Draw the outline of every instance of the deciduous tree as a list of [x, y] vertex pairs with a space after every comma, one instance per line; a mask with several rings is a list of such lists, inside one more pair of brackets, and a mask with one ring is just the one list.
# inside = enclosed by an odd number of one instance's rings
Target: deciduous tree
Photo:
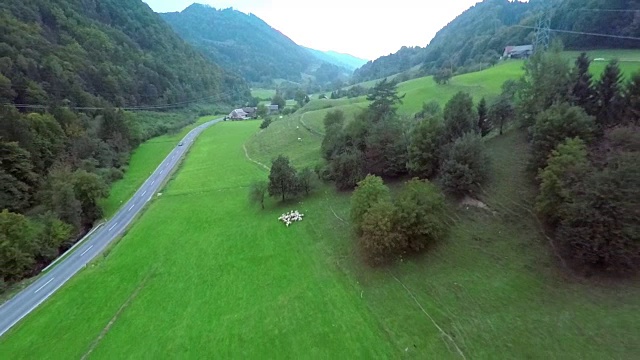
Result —
[[359, 182], [351, 198], [351, 206], [350, 215], [352, 222], [353, 229], [358, 236], [362, 235], [362, 224], [365, 214], [376, 204], [383, 201], [390, 202], [390, 194], [389, 189], [384, 183], [382, 179], [378, 176], [368, 175], [365, 179]]
[[405, 184], [403, 189], [395, 202], [395, 210], [394, 219], [396, 223], [396, 232], [405, 242], [404, 246], [408, 251], [417, 252], [421, 251], [434, 242], [442, 239], [446, 234], [448, 227], [446, 223], [446, 208], [444, 196], [440, 190], [428, 181], [424, 180], [413, 179]]
[[284, 202], [287, 196], [295, 196], [298, 189], [296, 171], [294, 167], [290, 165], [290, 162], [288, 157], [281, 155], [272, 161], [272, 163], [269, 178], [268, 192], [270, 196], [280, 196]]
[[419, 123], [414, 129], [412, 133], [408, 156], [409, 156], [408, 167], [411, 174], [420, 178], [427, 179], [436, 175], [438, 170], [442, 154], [442, 135], [444, 130], [441, 120], [437, 118], [427, 118]]
[[452, 142], [469, 132], [474, 132], [477, 130], [476, 125], [477, 114], [475, 112], [473, 105], [473, 101], [470, 95], [464, 92], [459, 92], [447, 102], [444, 111], [444, 137], [447, 142]]

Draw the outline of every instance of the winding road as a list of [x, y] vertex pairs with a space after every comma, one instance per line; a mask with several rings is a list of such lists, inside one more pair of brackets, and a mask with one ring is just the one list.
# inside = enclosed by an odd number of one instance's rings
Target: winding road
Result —
[[0, 337], [60, 288], [72, 277], [98, 255], [123, 233], [145, 206], [156, 194], [200, 133], [209, 127], [223, 120], [217, 119], [200, 125], [189, 132], [162, 162], [128, 202], [108, 221], [94, 231], [84, 242], [47, 272], [0, 307]]

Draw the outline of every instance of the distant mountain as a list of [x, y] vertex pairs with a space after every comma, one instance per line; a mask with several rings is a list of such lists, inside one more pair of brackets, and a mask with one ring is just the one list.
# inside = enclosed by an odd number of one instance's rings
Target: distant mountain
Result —
[[10, 103], [41, 105], [64, 102], [70, 106], [87, 107], [109, 104], [119, 106], [164, 105], [205, 97], [218, 96], [217, 100], [232, 103], [245, 99], [249, 93], [247, 84], [239, 77], [225, 71], [204, 57], [176, 35], [169, 26], [142, 1], [103, 0], [99, 1], [53, 0], [36, 1], [0, 1], [0, 82], [8, 87], [8, 91], [0, 93], [0, 99]]
[[332, 51], [322, 51], [310, 48], [305, 48], [310, 52], [316, 57], [321, 60], [335, 65], [346, 69], [350, 71], [353, 71], [367, 63], [367, 60], [361, 59], [351, 55], [347, 54], [340, 53]]
[[[398, 52], [368, 63], [354, 72], [353, 82], [367, 81], [403, 72], [421, 64], [425, 73], [433, 73], [443, 66], [455, 68], [459, 72], [466, 72], [485, 67], [498, 60], [507, 45], [532, 44], [535, 35], [533, 28], [544, 11], [551, 11], [552, 15], [551, 29], [640, 37], [640, 27], [636, 12], [624, 12], [596, 11], [600, 9], [640, 9], [640, 0], [532, 0], [525, 2], [506, 0], [485, 0], [468, 9], [437, 33], [427, 47], [403, 48]], [[637, 41], [581, 35], [562, 34], [554, 33], [554, 37], [559, 37], [568, 49], [619, 48], [637, 48]]]
[[[266, 83], [276, 79], [283, 79], [294, 82], [301, 82], [306, 78], [305, 74], [320, 77], [319, 81], [327, 82], [333, 79], [325, 79], [324, 75], [345, 72], [330, 64], [325, 64], [326, 60], [321, 60], [280, 32], [253, 14], [246, 14], [231, 8], [219, 10], [206, 5], [193, 4], [181, 12], [159, 14], [181, 37], [194, 46], [215, 62], [228, 69], [238, 73], [251, 82]], [[319, 74], [315, 73], [322, 68]]]

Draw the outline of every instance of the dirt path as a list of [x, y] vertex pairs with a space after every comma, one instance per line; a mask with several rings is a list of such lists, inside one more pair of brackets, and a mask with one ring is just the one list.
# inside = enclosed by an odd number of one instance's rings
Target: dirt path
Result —
[[243, 147], [245, 154], [246, 158], [250, 161], [258, 165], [268, 171], [270, 171], [270, 168], [262, 163], [255, 160], [250, 157], [247, 150], [245, 145], [243, 143]]

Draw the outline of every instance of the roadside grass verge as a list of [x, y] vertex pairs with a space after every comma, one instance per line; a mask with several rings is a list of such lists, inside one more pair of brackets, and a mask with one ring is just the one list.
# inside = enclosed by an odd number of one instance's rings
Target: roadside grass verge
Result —
[[123, 178], [115, 182], [112, 186], [108, 197], [100, 201], [100, 205], [103, 209], [105, 218], [109, 218], [119, 209], [122, 204], [128, 200], [178, 143], [189, 131], [201, 124], [219, 117], [220, 116], [208, 116], [199, 118], [195, 123], [186, 127], [179, 132], [174, 134], [169, 134], [150, 139], [142, 144], [133, 152], [126, 171]]

